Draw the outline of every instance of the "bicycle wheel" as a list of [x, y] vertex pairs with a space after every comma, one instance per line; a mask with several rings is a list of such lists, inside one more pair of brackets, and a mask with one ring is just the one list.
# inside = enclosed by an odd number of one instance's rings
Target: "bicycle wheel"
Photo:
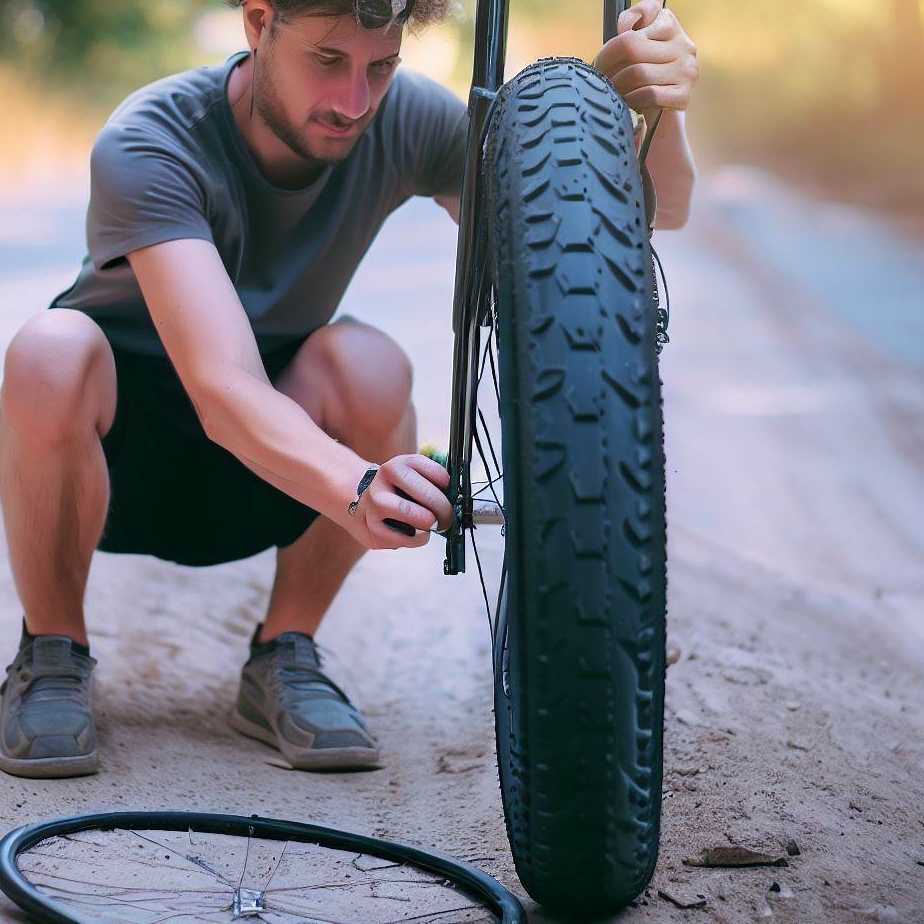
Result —
[[513, 858], [524, 888], [539, 904], [575, 915], [612, 912], [629, 904], [648, 884], [657, 860], [660, 821], [665, 663], [666, 545], [662, 403], [658, 373], [655, 288], [639, 167], [635, 156], [630, 111], [606, 79], [578, 59], [543, 59], [505, 85], [496, 101], [485, 143], [486, 220], [496, 318], [505, 524], [504, 566], [495, 632], [495, 710], [500, 783]]
[[0, 888], [35, 920], [47, 924], [166, 924], [191, 921], [231, 922], [244, 917], [276, 924], [396, 924], [407, 921], [423, 924], [447, 922], [523, 924], [525, 917], [517, 899], [496, 881], [471, 865], [409, 847], [313, 825], [264, 818], [180, 812], [109, 813], [65, 819], [18, 828], [0, 841]]

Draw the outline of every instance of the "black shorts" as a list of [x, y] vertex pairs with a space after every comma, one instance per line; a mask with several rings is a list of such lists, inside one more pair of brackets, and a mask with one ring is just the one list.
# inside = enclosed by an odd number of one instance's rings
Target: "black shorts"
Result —
[[[110, 476], [110, 505], [98, 549], [106, 552], [148, 554], [184, 565], [205, 566], [246, 558], [273, 546], [287, 546], [296, 540], [320, 514], [261, 479], [231, 453], [208, 438], [169, 359], [129, 353], [113, 348], [118, 378], [116, 419], [102, 441]], [[269, 379], [273, 383], [301, 345], [305, 337], [262, 355]]]

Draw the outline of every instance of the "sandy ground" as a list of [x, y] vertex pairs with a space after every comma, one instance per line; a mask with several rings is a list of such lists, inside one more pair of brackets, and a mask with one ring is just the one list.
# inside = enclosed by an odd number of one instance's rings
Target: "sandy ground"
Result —
[[[668, 671], [663, 833], [659, 865], [650, 888], [620, 921], [924, 922], [924, 713], [922, 709], [924, 566], [924, 351], [920, 325], [921, 250], [861, 213], [832, 206], [815, 209], [753, 172], [728, 170], [703, 178], [693, 220], [685, 231], [655, 236], [672, 294], [671, 341], [662, 357], [667, 427], [669, 548], [669, 644], [680, 658]], [[319, 633], [339, 676], [365, 709], [384, 747], [384, 768], [367, 774], [313, 775], [275, 767], [275, 751], [235, 734], [226, 724], [249, 634], [267, 606], [273, 553], [208, 569], [185, 568], [146, 557], [96, 554], [87, 599], [91, 643], [97, 659], [102, 772], [91, 778], [40, 783], [0, 775], [0, 814], [4, 829], [52, 816], [132, 808], [199, 809], [300, 819], [380, 836], [474, 861], [523, 897], [533, 924], [556, 921], [528, 902], [515, 876], [506, 843], [494, 758], [488, 632], [476, 574], [442, 576], [442, 542], [422, 550], [369, 553], [350, 576]], [[390, 223], [355, 281], [343, 309], [378, 324], [400, 339], [414, 360], [421, 440], [446, 441], [450, 374], [450, 314], [454, 227], [440, 210], [415, 202]], [[82, 189], [4, 199], [0, 344], [72, 279], [82, 253]], [[790, 840], [799, 847], [786, 866], [708, 870], [683, 863], [706, 848], [737, 845], [784, 857]], [[7, 657], [13, 654], [21, 612], [7, 567], [0, 570], [0, 621]], [[5, 899], [0, 899], [0, 920], [24, 919]], [[846, 258], [835, 272], [824, 246]], [[496, 545], [485, 540], [485, 556], [496, 566]], [[886, 257], [863, 262], [877, 242]]]

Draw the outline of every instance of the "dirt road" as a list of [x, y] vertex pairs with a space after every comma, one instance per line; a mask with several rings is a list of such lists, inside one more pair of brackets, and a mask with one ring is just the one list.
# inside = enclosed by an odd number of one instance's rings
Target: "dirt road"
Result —
[[[830, 205], [815, 211], [761, 174], [728, 169], [702, 178], [694, 217], [685, 230], [655, 236], [671, 290], [670, 342], [662, 356], [667, 436], [669, 548], [669, 644], [680, 656], [668, 671], [663, 833], [659, 866], [650, 889], [620, 921], [924, 922], [924, 618], [924, 345], [919, 294], [924, 283], [924, 244], [898, 239], [868, 216]], [[87, 779], [37, 783], [0, 775], [0, 817], [4, 829], [41, 818], [98, 810], [188, 808], [301, 819], [377, 835], [472, 860], [522, 895], [507, 850], [494, 762], [488, 632], [476, 574], [442, 576], [442, 542], [420, 550], [368, 554], [351, 575], [319, 633], [384, 745], [384, 768], [370, 774], [322, 775], [288, 772], [273, 765], [274, 752], [229, 730], [226, 720], [249, 635], [266, 607], [273, 554], [207, 569], [184, 568], [145, 557], [96, 555], [86, 608], [98, 671], [102, 772]], [[445, 442], [448, 425], [454, 225], [430, 203], [413, 203], [385, 228], [342, 309], [380, 325], [404, 343], [414, 361], [421, 441]], [[83, 192], [8, 197], [1, 203], [0, 342], [4, 347], [21, 322], [71, 282], [82, 254]], [[787, 866], [711, 870], [682, 863], [707, 848], [733, 845], [787, 857]], [[12, 656], [21, 613], [8, 567], [0, 570], [0, 619], [5, 659]], [[526, 901], [533, 924], [554, 921]], [[23, 919], [4, 899], [0, 919]]]

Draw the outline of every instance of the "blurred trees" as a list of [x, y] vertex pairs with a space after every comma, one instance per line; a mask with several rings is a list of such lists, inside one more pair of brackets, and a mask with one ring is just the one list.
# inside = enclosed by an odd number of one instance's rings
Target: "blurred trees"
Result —
[[[896, 96], [901, 96], [908, 89], [920, 91], [924, 73], [924, 30], [922, 4], [917, 0], [892, 0], [892, 13], [893, 27], [896, 45], [896, 54], [889, 62], [883, 75], [885, 82], [893, 87]], [[916, 86], [908, 87], [909, 82]]]
[[193, 25], [198, 15], [212, 0], [10, 0], [0, 0], [0, 57], [30, 77], [52, 85], [68, 85], [77, 90], [82, 88], [109, 98], [108, 103], [121, 99], [127, 91], [166, 74], [189, 66], [195, 52]]
[[[862, 188], [866, 184], [894, 197], [916, 196], [924, 205], [924, 171], [920, 171], [920, 148], [924, 140], [924, 0], [818, 0], [782, 3], [777, 0], [668, 0], [698, 48], [700, 78], [687, 122], [700, 160], [735, 158], [758, 162]], [[228, 9], [224, 0], [0, 0], [0, 87], [15, 87], [17, 79], [29, 91], [62, 87], [79, 110], [108, 111], [134, 89], [161, 76], [204, 63], [195, 28], [204, 12]], [[601, 42], [603, 0], [510, 0], [508, 75], [542, 55], [577, 55], [591, 61]], [[452, 27], [460, 46], [455, 85], [468, 89], [476, 0], [453, 0], [457, 15]]]
[[919, 0], [822, 0], [807, 4], [755, 0], [732, 4], [706, 0], [672, 2], [697, 45], [701, 70], [697, 101], [691, 106], [690, 124], [702, 146], [723, 158], [732, 157], [767, 164], [783, 173], [842, 190], [849, 199], [885, 202], [901, 206], [924, 201], [924, 177], [920, 168], [920, 150], [924, 137], [924, 4]]
[[[924, 0], [814, 0], [807, 2], [769, 0], [667, 0], [696, 46], [701, 73], [686, 122], [700, 163], [734, 159], [763, 164], [789, 176], [837, 187], [850, 198], [924, 207], [924, 172], [920, 167], [924, 133]], [[591, 61], [601, 42], [602, 0], [511, 0], [508, 76], [540, 55], [576, 54]], [[470, 66], [470, 52], [461, 56], [460, 66]], [[466, 0], [466, 10], [473, 9], [475, 0]]]

